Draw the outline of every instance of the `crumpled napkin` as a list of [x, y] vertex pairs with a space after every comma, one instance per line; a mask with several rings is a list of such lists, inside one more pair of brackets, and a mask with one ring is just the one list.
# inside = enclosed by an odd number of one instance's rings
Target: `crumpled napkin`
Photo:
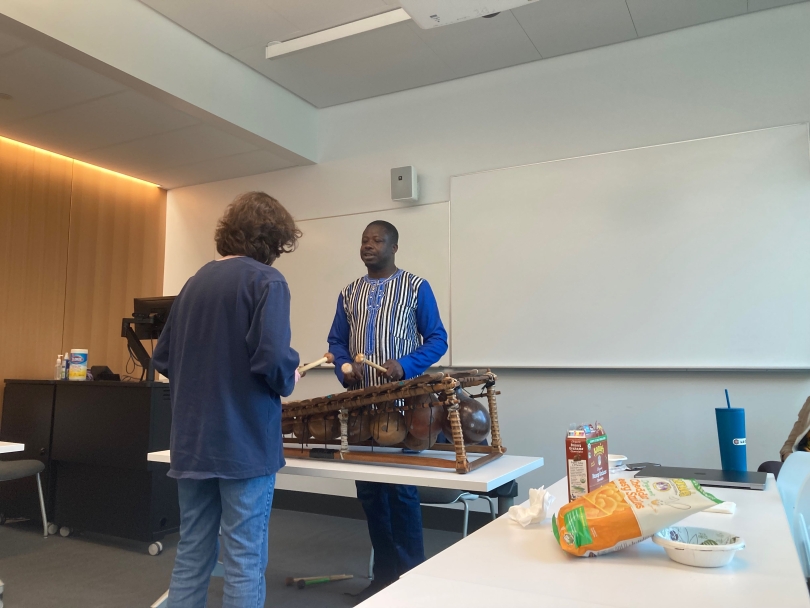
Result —
[[510, 517], [524, 527], [541, 522], [549, 516], [550, 507], [554, 500], [554, 496], [549, 493], [542, 486], [538, 489], [529, 489], [529, 508], [517, 505], [510, 507], [508, 512]]

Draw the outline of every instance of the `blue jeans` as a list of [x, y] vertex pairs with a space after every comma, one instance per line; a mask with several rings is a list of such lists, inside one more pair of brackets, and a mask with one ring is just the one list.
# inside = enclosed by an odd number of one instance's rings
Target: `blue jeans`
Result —
[[356, 481], [357, 495], [366, 514], [370, 538], [374, 549], [374, 578], [376, 583], [385, 584], [395, 581], [398, 577], [425, 560], [423, 540], [421, 510], [418, 491], [415, 486], [410, 486]]
[[180, 539], [169, 591], [168, 608], [205, 608], [210, 575], [217, 562], [219, 551], [219, 528], [222, 527], [223, 562], [225, 574], [223, 608], [260, 608], [264, 606], [266, 591], [264, 575], [268, 560], [268, 525], [275, 483], [275, 475], [238, 480], [213, 478], [204, 480], [178, 479], [178, 490], [181, 520]]

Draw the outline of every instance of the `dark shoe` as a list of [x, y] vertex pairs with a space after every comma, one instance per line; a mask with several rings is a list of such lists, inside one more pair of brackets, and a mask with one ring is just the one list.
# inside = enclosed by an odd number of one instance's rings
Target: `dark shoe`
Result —
[[370, 585], [358, 593], [352, 594], [347, 593], [346, 595], [350, 595], [356, 599], [356, 604], [359, 604], [368, 599], [395, 581], [379, 581], [375, 578]]

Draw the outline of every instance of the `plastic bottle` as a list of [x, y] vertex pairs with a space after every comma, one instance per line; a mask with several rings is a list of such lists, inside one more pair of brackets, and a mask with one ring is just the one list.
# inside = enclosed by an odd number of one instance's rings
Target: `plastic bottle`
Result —
[[61, 380], [63, 376], [64, 370], [63, 356], [60, 353], [57, 358], [54, 370], [54, 380]]
[[69, 377], [70, 359], [70, 353], [66, 352], [63, 359], [64, 363], [64, 371], [62, 379], [66, 381]]

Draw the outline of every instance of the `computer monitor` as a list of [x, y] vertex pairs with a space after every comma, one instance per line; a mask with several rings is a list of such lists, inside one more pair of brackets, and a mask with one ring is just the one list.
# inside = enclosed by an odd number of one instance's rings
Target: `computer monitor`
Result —
[[154, 381], [155, 371], [149, 354], [140, 340], [154, 340], [158, 339], [167, 321], [172, 304], [176, 296], [160, 297], [134, 298], [134, 310], [132, 318], [122, 318], [122, 337], [126, 337], [130, 354], [137, 359], [143, 370], [143, 376], [148, 381]]
[[134, 330], [137, 337], [142, 340], [155, 339], [159, 338], [161, 332], [167, 320], [172, 304], [175, 300], [175, 296], [165, 296], [163, 297], [155, 297], [135, 298], [133, 316], [134, 320]]

